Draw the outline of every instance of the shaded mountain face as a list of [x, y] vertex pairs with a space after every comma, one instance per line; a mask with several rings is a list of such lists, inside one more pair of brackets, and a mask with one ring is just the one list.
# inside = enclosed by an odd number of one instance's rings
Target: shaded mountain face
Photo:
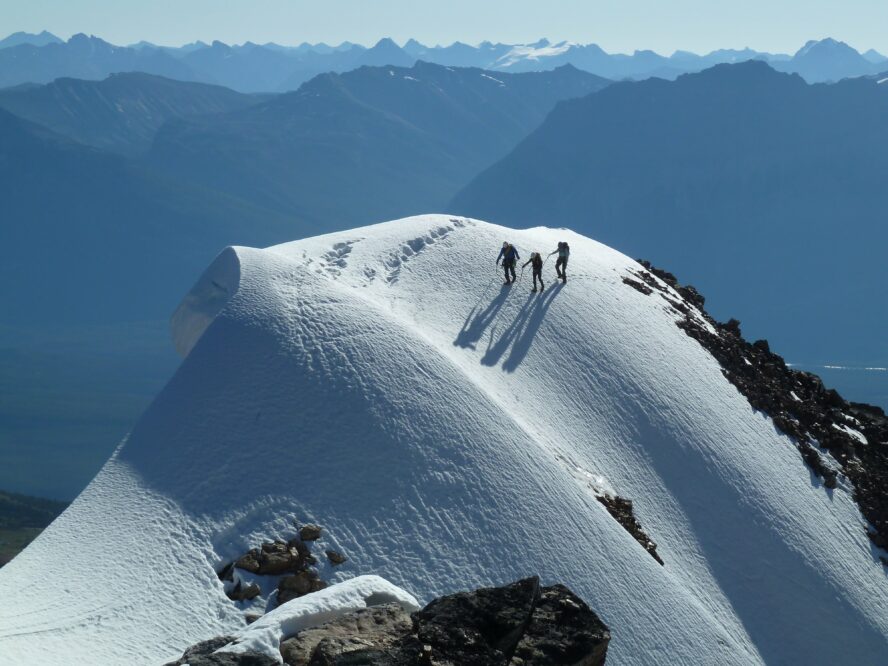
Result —
[[4, 222], [0, 230], [0, 246], [11, 250], [0, 266], [0, 296], [4, 304], [4, 325], [9, 326], [36, 324], [62, 325], [165, 318], [183, 286], [189, 284], [199, 263], [213, 257], [220, 247], [252, 237], [261, 243], [270, 243], [292, 229], [277, 216], [213, 192], [197, 189], [134, 168], [123, 159], [79, 144], [0, 110], [0, 199]]
[[830, 85], [808, 85], [798, 76], [777, 73], [761, 62], [721, 66], [671, 82], [654, 80], [617, 84], [585, 98], [560, 104], [540, 128], [503, 160], [485, 172], [457, 196], [450, 207], [454, 212], [523, 225], [550, 224], [578, 229], [635, 256], [670, 265], [709, 295], [711, 308], [717, 317], [739, 316], [751, 337], [768, 336], [774, 349], [794, 362], [885, 364], [888, 354], [884, 341], [888, 314], [883, 306], [888, 267], [883, 257], [888, 237], [885, 216], [884, 179], [888, 166], [888, 89], [867, 78]]
[[195, 179], [203, 184], [295, 216], [316, 229], [341, 228], [360, 219], [379, 219], [440, 208], [477, 173], [501, 157], [538, 124], [559, 100], [579, 96], [607, 85], [606, 80], [569, 67], [546, 73], [496, 75], [476, 69], [454, 69], [419, 62], [414, 68], [363, 68], [343, 75], [321, 75], [296, 92], [241, 111], [207, 117], [171, 121], [159, 133], [149, 156], [149, 164], [177, 177]]
[[138, 71], [181, 80], [195, 80], [195, 74], [185, 63], [163, 51], [154, 49], [132, 49], [115, 46], [95, 37], [78, 34], [63, 43], [52, 43], [42, 46], [23, 44], [10, 48], [0, 49], [0, 88], [27, 82], [36, 83], [47, 83], [61, 77], [67, 77], [96, 80], [105, 78], [110, 74], [118, 72]]
[[0, 107], [18, 116], [42, 125], [82, 143], [129, 155], [147, 150], [157, 130], [167, 119], [198, 114], [219, 113], [241, 109], [256, 103], [257, 99], [219, 86], [177, 81], [143, 73], [115, 74], [100, 82], [62, 78], [43, 86], [21, 87], [0, 90]]
[[273, 212], [240, 202], [224, 194], [190, 186], [138, 169], [122, 158], [75, 142], [0, 110], [0, 246], [6, 251], [0, 266], [0, 301], [4, 306], [0, 331], [0, 365], [4, 369], [0, 383], [0, 437], [3, 460], [0, 470], [0, 485], [13, 490], [69, 499], [82, 489], [176, 366], [163, 322], [200, 267], [227, 245], [241, 243], [250, 238], [263, 245], [288, 237], [296, 228]]

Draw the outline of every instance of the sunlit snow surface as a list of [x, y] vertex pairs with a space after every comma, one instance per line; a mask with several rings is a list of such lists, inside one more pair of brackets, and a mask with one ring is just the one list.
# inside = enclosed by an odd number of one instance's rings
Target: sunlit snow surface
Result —
[[[0, 664], [158, 664], [199, 640], [242, 629], [244, 613], [224, 595], [214, 569], [267, 538], [292, 534], [291, 517], [325, 526], [319, 549], [334, 548], [348, 555], [348, 564], [320, 571], [325, 580], [340, 581], [361, 574], [379, 574], [425, 602], [439, 594], [540, 574], [544, 582], [564, 582], [582, 596], [613, 630], [608, 664], [885, 663], [888, 655], [888, 579], [847, 490], [826, 491], [812, 476], [791, 444], [729, 384], [711, 355], [674, 325], [677, 316], [656, 293], [647, 297], [621, 282], [634, 262], [604, 246], [568, 231], [542, 228], [520, 231], [457, 218], [427, 215], [259, 250], [239, 248], [221, 254], [174, 316], [176, 347], [191, 353], [116, 454], [74, 504], [0, 575]], [[546, 292], [531, 295], [529, 267], [518, 285], [504, 289], [493, 264], [503, 239], [516, 243], [524, 260], [567, 239], [571, 247], [568, 285], [554, 286], [554, 257], [545, 266]], [[633, 500], [637, 516], [666, 563], [661, 568], [595, 499], [595, 492], [612, 492]]]

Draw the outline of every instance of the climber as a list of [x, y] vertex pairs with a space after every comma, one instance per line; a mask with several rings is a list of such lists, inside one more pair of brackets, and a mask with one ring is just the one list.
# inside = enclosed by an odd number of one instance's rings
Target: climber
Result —
[[501, 250], [497, 258], [497, 265], [502, 258], [502, 265], [504, 269], [505, 277], [505, 286], [515, 282], [516, 278], [515, 266], [516, 262], [520, 257], [514, 245], [504, 242]]
[[568, 242], [559, 242], [557, 249], [548, 255], [549, 256], [558, 253], [558, 258], [555, 265], [556, 273], [557, 277], [561, 279], [563, 283], [566, 283], [566, 271], [570, 252]]
[[540, 293], [544, 292], [544, 285], [542, 275], [543, 260], [540, 254], [541, 253], [533, 252], [529, 261], [523, 264], [522, 268], [526, 267], [528, 264], [532, 264], [533, 286], [532, 293], [537, 291], [536, 283], [538, 278], [540, 285]]

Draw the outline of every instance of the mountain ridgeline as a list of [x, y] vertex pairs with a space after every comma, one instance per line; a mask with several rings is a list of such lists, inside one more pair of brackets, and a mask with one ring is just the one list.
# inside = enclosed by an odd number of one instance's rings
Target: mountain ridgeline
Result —
[[157, 170], [279, 210], [315, 230], [332, 230], [368, 219], [382, 219], [442, 209], [452, 196], [479, 172], [501, 158], [541, 122], [558, 101], [582, 96], [607, 86], [609, 81], [566, 65], [553, 71], [509, 75], [468, 68], [451, 68], [419, 62], [412, 67], [366, 67], [343, 74], [325, 74], [304, 85], [300, 90], [236, 112], [169, 121], [159, 132], [148, 157], [149, 164]]
[[0, 108], [83, 143], [123, 154], [134, 155], [147, 151], [158, 129], [172, 117], [218, 113], [242, 109], [261, 100], [223, 87], [191, 82], [178, 81], [139, 72], [112, 75], [101, 81], [60, 78], [44, 86], [23, 86], [0, 90]]
[[88, 147], [0, 109], [0, 194], [7, 223], [0, 227], [0, 244], [15, 249], [0, 265], [0, 295], [6, 307], [5, 325], [91, 323], [165, 318], [176, 301], [175, 292], [193, 276], [195, 260], [212, 258], [220, 248], [252, 236], [260, 243], [274, 242], [290, 228], [281, 217], [216, 192], [212, 193], [142, 169], [123, 158]]
[[59, 77], [100, 79], [117, 72], [138, 71], [179, 79], [227, 86], [241, 92], [284, 92], [293, 90], [320, 73], [349, 71], [364, 66], [413, 66], [418, 60], [453, 67], [474, 67], [509, 73], [550, 70], [568, 64], [603, 77], [613, 79], [642, 79], [654, 76], [672, 79], [682, 74], [699, 71], [718, 64], [762, 59], [781, 71], [801, 73], [809, 82], [834, 81], [847, 77], [872, 75], [888, 69], [888, 58], [872, 49], [863, 54], [846, 44], [833, 39], [811, 40], [794, 54], [770, 53], [749, 49], [719, 49], [703, 55], [680, 50], [667, 57], [650, 50], [637, 50], [630, 54], [609, 53], [597, 45], [566, 42], [552, 43], [545, 39], [529, 44], [484, 43], [473, 45], [457, 42], [447, 46], [426, 46], [413, 39], [400, 46], [387, 37], [370, 47], [346, 42], [337, 46], [303, 43], [296, 47], [247, 42], [239, 45], [196, 42], [179, 47], [161, 47], [144, 41], [127, 47], [112, 45], [97, 37], [77, 34], [65, 42], [47, 33], [36, 35], [17, 33], [0, 42], [0, 88], [25, 83], [47, 83]]
[[6, 312], [0, 332], [0, 351], [6, 370], [2, 386], [14, 397], [0, 408], [0, 435], [17, 453], [15, 465], [0, 465], [0, 487], [70, 499], [85, 485], [176, 366], [164, 323], [200, 268], [227, 245], [267, 245], [326, 229], [342, 229], [346, 220], [435, 209], [536, 127], [559, 100], [583, 95], [610, 82], [572, 68], [520, 75], [499, 75], [420, 64], [411, 68], [362, 68], [347, 75], [323, 75], [292, 96], [250, 96], [215, 86], [138, 73], [116, 74], [101, 82], [68, 79], [0, 91], [0, 198], [6, 223], [0, 229], [0, 243], [13, 250], [0, 266], [0, 293]]
[[750, 335], [770, 338], [774, 348], [796, 362], [884, 365], [888, 358], [884, 342], [888, 313], [882, 306], [888, 271], [883, 252], [888, 243], [884, 181], [888, 168], [888, 86], [871, 79], [848, 80], [832, 85], [808, 85], [801, 77], [776, 72], [763, 62], [720, 66], [670, 82], [654, 79], [636, 83], [619, 83], [584, 98], [560, 104], [544, 123], [506, 158], [479, 176], [455, 198], [450, 208], [457, 213], [524, 225], [559, 224], [587, 233], [626, 252], [673, 267], [708, 295], [717, 317], [739, 316]]

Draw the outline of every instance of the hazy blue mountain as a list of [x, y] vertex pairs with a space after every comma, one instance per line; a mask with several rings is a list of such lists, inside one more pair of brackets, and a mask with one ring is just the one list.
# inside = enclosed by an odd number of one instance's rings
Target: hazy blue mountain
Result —
[[[242, 242], [265, 244], [294, 235], [294, 227], [276, 215], [222, 195], [189, 186], [131, 166], [125, 159], [79, 144], [0, 109], [0, 193], [4, 222], [0, 230], [0, 246], [13, 249], [0, 265], [0, 288], [6, 325], [81, 323], [99, 321], [124, 321], [135, 318], [166, 317], [205, 261], [227, 244]], [[80, 297], [88, 292], [90, 299]]]
[[417, 60], [406, 53], [390, 38], [383, 38], [371, 48], [364, 51], [360, 52], [360, 60], [356, 63], [360, 66], [380, 66], [391, 65], [403, 67], [411, 67]]
[[504, 155], [541, 122], [557, 101], [584, 95], [610, 82], [568, 66], [551, 72], [512, 75], [418, 63], [411, 68], [365, 67], [343, 74], [327, 74], [316, 77], [297, 92], [281, 95], [263, 104], [232, 113], [170, 121], [159, 132], [149, 157], [153, 167], [183, 179], [196, 179], [204, 185], [274, 208], [311, 225], [316, 230], [342, 228], [362, 220], [385, 219], [439, 209], [472, 177]]
[[843, 43], [830, 38], [818, 41], [809, 41], [789, 61], [773, 63], [774, 68], [783, 71], [798, 73], [809, 82], [828, 82], [875, 73], [876, 65], [844, 42]]
[[40, 34], [35, 34], [24, 32], [17, 32], [10, 35], [0, 41], [0, 49], [12, 47], [24, 44], [28, 44], [36, 46], [42, 46], [53, 43], [62, 43], [63, 40], [44, 30]]
[[266, 245], [307, 233], [271, 210], [263, 210], [220, 193], [198, 188], [134, 167], [127, 160], [78, 143], [0, 109], [0, 245], [8, 251], [0, 265], [0, 301], [4, 306], [0, 325], [0, 460], [0, 487], [64, 499], [74, 496], [97, 470], [176, 366], [165, 323], [180, 299], [219, 249], [230, 244]]
[[329, 72], [342, 73], [366, 66], [383, 66], [387, 65], [409, 67], [415, 63], [416, 59], [399, 47], [390, 38], [383, 38], [369, 49], [348, 44], [329, 52], [325, 52], [312, 49], [301, 53], [295, 61], [291, 73], [278, 89], [285, 91], [297, 90], [301, 85], [320, 74]]
[[194, 80], [194, 73], [184, 62], [159, 49], [132, 49], [114, 46], [98, 38], [79, 34], [62, 43], [50, 43], [44, 46], [25, 44], [0, 50], [0, 88], [27, 82], [46, 83], [62, 77], [98, 80], [116, 72], [139, 71], [181, 80]]
[[[723, 65], [670, 82], [654, 79], [636, 83], [619, 83], [584, 98], [560, 103], [543, 124], [504, 159], [480, 175], [454, 199], [449, 211], [516, 225], [568, 226], [632, 254], [668, 267], [709, 297], [712, 312], [723, 318], [738, 317], [749, 335], [770, 337], [773, 348], [793, 362], [886, 365], [888, 357], [884, 331], [888, 329], [888, 310], [883, 307], [888, 279], [885, 178], [888, 168], [888, 88], [870, 79], [850, 79], [834, 85], [807, 85], [800, 76], [778, 73], [760, 61]], [[572, 270], [582, 275], [583, 257], [571, 257]], [[579, 282], [578, 289], [595, 286]]]
[[294, 59], [287, 54], [261, 46], [249, 44], [238, 47], [233, 47], [215, 40], [210, 47], [194, 49], [183, 56], [183, 60], [193, 71], [197, 72], [201, 80], [219, 84], [243, 92], [270, 92], [280, 90], [282, 82], [287, 78], [294, 68]]
[[885, 56], [873, 49], [869, 49], [864, 53], [862, 55], [865, 59], [871, 63], [876, 64], [883, 64], [888, 62], [888, 56]]
[[199, 41], [179, 47], [158, 46], [142, 41], [127, 47], [115, 47], [99, 39], [77, 35], [66, 43], [49, 43], [41, 47], [30, 44], [0, 50], [0, 88], [29, 81], [43, 83], [62, 77], [101, 79], [113, 72], [141, 71], [183, 80], [194, 80], [228, 87], [241, 92], [289, 92], [321, 73], [350, 71], [363, 66], [411, 66], [418, 60], [453, 67], [472, 67], [514, 73], [551, 70], [567, 64], [613, 80], [659, 77], [672, 80], [683, 73], [694, 72], [719, 64], [758, 59], [769, 62], [782, 71], [799, 72], [809, 81], [827, 81], [873, 73], [882, 56], [871, 49], [865, 56], [843, 43], [832, 39], [809, 42], [793, 56], [760, 52], [749, 49], [720, 49], [701, 55], [679, 50], [667, 57], [649, 50], [638, 50], [630, 54], [608, 53], [596, 44], [553, 43], [545, 39], [529, 44], [496, 44], [486, 41], [476, 46], [458, 42], [445, 46], [428, 47], [411, 38], [401, 47], [387, 37], [369, 48], [346, 41], [337, 46], [303, 43], [297, 46], [246, 43], [231, 45], [216, 41], [209, 45]]
[[167, 120], [174, 117], [232, 111], [257, 103], [258, 99], [222, 87], [190, 82], [182, 82], [142, 73], [121, 73], [98, 82], [66, 78], [41, 86], [21, 86], [0, 91], [0, 106], [20, 117], [30, 120], [83, 143], [125, 154], [141, 153], [149, 147], [158, 128]]
[[409, 40], [402, 49], [417, 60], [450, 66], [488, 68], [492, 68], [498, 60], [511, 50], [512, 46], [504, 44], [496, 44], [486, 41], [477, 46], [473, 46], [460, 42], [455, 42], [448, 46], [442, 46], [428, 47], [414, 40]]

